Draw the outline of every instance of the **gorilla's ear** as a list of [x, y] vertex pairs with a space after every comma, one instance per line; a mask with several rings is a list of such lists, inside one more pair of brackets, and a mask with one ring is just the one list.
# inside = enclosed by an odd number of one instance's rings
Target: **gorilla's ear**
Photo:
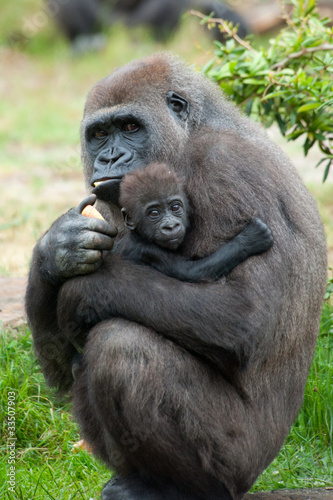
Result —
[[178, 94], [172, 91], [168, 93], [167, 98], [167, 103], [169, 108], [177, 117], [183, 121], [186, 121], [188, 117], [189, 113], [189, 104], [187, 100]]
[[124, 219], [124, 223], [127, 228], [133, 231], [136, 227], [135, 223], [130, 219], [130, 217], [125, 208], [122, 208], [121, 211]]

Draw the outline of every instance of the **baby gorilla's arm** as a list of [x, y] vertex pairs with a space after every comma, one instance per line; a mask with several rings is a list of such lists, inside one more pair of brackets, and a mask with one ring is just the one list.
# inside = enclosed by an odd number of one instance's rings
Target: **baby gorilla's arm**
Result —
[[237, 236], [210, 255], [201, 259], [195, 260], [188, 260], [184, 257], [176, 253], [164, 249], [154, 244], [150, 244], [143, 241], [131, 239], [127, 240], [118, 250], [122, 256], [138, 263], [149, 265], [161, 272], [182, 281], [193, 282], [203, 281], [208, 279], [212, 280], [216, 280], [229, 273], [238, 265], [252, 255], [259, 254], [269, 249], [273, 243], [272, 233], [265, 223], [258, 218], [254, 218], [243, 228]]

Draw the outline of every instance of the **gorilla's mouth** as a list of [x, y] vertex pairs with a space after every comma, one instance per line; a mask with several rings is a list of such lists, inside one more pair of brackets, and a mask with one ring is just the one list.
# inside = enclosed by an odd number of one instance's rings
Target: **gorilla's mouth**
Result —
[[101, 200], [118, 204], [119, 195], [120, 183], [123, 177], [122, 175], [118, 177], [109, 178], [105, 178], [98, 180], [94, 181], [93, 185], [94, 187], [92, 191], [93, 194], [96, 194], [97, 198]]
[[169, 250], [175, 250], [179, 247], [183, 240], [183, 236], [179, 236], [172, 239], [168, 239], [164, 241], [159, 241], [158, 245]]
[[104, 178], [93, 182], [93, 186], [96, 188], [97, 187], [103, 183], [110, 182], [110, 181], [112, 182], [116, 181], [117, 182], [122, 180], [122, 176], [120, 176], [118, 177], [109, 178]]

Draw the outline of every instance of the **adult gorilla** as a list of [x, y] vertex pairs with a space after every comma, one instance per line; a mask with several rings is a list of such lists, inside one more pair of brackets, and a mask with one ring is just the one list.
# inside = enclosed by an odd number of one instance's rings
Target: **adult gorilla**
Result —
[[[323, 228], [314, 201], [287, 159], [258, 126], [239, 114], [215, 86], [171, 56], [158, 54], [146, 59], [130, 63], [97, 83], [88, 96], [82, 124], [82, 144], [87, 184], [99, 197], [98, 207], [108, 221], [85, 218], [79, 213], [85, 203], [59, 218], [37, 244], [33, 256], [27, 295], [27, 310], [34, 338], [36, 352], [48, 383], [63, 390], [72, 389], [75, 412], [83, 434], [97, 455], [119, 474], [118, 480], [108, 483], [103, 492], [104, 499], [240, 499], [278, 452], [301, 405], [305, 383], [315, 346], [326, 278], [326, 254]], [[128, 172], [143, 167], [153, 161], [165, 162], [185, 178], [192, 214], [190, 229], [180, 252], [189, 258], [207, 256], [235, 235], [238, 227], [254, 215], [261, 218], [273, 232], [274, 244], [268, 252], [248, 259], [219, 281], [203, 284], [180, 282], [148, 266], [138, 265], [109, 252], [118, 225], [120, 239], [124, 231], [123, 220], [117, 203], [120, 179]], [[71, 366], [76, 344], [78, 350], [84, 349], [83, 366], [73, 385]]]

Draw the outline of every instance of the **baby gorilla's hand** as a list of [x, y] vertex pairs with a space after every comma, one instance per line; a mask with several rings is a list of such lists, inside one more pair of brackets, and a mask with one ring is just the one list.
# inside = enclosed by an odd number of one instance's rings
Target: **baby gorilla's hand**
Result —
[[265, 223], [261, 219], [257, 218], [252, 218], [249, 222], [238, 235], [239, 236], [243, 246], [243, 250], [245, 251], [248, 256], [257, 254], [263, 252], [267, 250], [272, 247], [273, 241], [273, 237], [271, 231]]

